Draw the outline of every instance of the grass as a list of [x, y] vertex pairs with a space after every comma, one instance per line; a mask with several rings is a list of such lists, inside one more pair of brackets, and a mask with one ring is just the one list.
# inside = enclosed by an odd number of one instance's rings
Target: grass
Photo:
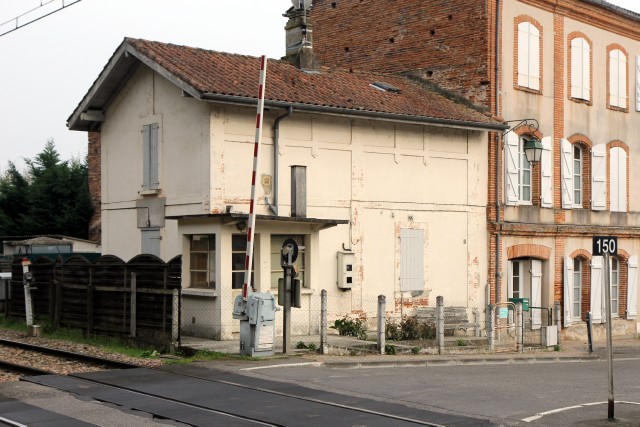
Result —
[[164, 360], [166, 364], [177, 365], [188, 364], [193, 362], [202, 361], [234, 360], [259, 360], [250, 356], [232, 355], [224, 353], [207, 350], [198, 350], [192, 355], [188, 356], [180, 353], [177, 358]]

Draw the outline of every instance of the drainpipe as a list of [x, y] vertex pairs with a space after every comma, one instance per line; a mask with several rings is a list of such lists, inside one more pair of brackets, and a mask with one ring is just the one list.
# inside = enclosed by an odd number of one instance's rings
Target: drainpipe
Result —
[[293, 107], [288, 105], [287, 112], [279, 116], [275, 119], [273, 127], [274, 131], [273, 165], [274, 169], [273, 184], [273, 204], [269, 203], [268, 197], [265, 197], [265, 201], [272, 213], [276, 216], [278, 216], [278, 183], [279, 161], [279, 127], [280, 123], [284, 118], [289, 117], [293, 114]]
[[[500, 174], [500, 135], [496, 132], [495, 141], [495, 172], [496, 222], [496, 252], [495, 261], [496, 293], [496, 303], [501, 302], [499, 301], [500, 289], [500, 282], [501, 276], [499, 267], [500, 261], [501, 213], [500, 198], [500, 182], [499, 178]], [[500, 31], [500, 0], [496, 0], [495, 60], [495, 107], [496, 117], [500, 117], [500, 53], [499, 49]]]

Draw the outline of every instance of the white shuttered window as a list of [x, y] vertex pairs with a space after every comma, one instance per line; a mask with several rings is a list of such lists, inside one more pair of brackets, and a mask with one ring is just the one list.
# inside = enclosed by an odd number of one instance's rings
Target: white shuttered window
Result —
[[627, 155], [625, 150], [619, 147], [613, 147], [610, 151], [610, 210], [614, 212], [626, 212], [627, 210], [626, 184], [627, 166]]
[[571, 98], [590, 100], [590, 44], [583, 38], [574, 38], [571, 42]]
[[627, 108], [627, 59], [625, 54], [619, 49], [614, 49], [609, 52], [609, 102], [611, 106], [623, 108]]
[[522, 22], [518, 24], [518, 85], [535, 90], [540, 90], [540, 32], [538, 28], [529, 22]]
[[606, 144], [599, 144], [592, 147], [591, 156], [591, 175], [592, 182], [591, 195], [591, 208], [594, 210], [606, 210]]
[[401, 250], [401, 275], [400, 279], [401, 285], [401, 291], [405, 292], [412, 291], [420, 291], [424, 290], [424, 231], [421, 229], [408, 229], [404, 228], [400, 230]]

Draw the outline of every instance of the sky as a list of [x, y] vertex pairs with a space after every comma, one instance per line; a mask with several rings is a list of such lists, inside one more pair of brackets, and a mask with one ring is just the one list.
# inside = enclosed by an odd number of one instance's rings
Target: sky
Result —
[[[87, 136], [85, 132], [69, 131], [66, 127], [66, 121], [105, 65], [124, 37], [134, 37], [241, 54], [279, 58], [284, 55], [284, 26], [287, 20], [282, 15], [291, 5], [291, 0], [20, 0], [0, 0], [0, 33], [16, 27], [13, 19], [32, 9], [38, 8], [18, 22], [25, 22], [66, 5], [71, 5], [45, 18], [0, 37], [0, 172], [5, 171], [10, 160], [20, 169], [24, 167], [23, 158], [32, 158], [42, 150], [47, 140], [54, 139], [62, 159], [79, 158], [86, 156]], [[609, 2], [640, 13], [640, 0], [609, 0]]]

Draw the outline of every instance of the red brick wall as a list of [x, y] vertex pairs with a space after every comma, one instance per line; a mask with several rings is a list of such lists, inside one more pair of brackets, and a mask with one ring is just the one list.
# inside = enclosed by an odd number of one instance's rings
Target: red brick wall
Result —
[[427, 2], [417, 2], [413, 0], [315, 0], [311, 15], [314, 27], [314, 51], [321, 65], [384, 72], [395, 72], [410, 71], [466, 98], [477, 104], [489, 107], [492, 98], [491, 81], [492, 64], [489, 58], [492, 52], [489, 48], [493, 35], [489, 30], [492, 26], [489, 8], [493, 6], [491, 2], [474, 0], [434, 0]]
[[101, 134], [98, 132], [88, 132], [88, 167], [89, 189], [94, 211], [89, 227], [89, 240], [101, 242]]

